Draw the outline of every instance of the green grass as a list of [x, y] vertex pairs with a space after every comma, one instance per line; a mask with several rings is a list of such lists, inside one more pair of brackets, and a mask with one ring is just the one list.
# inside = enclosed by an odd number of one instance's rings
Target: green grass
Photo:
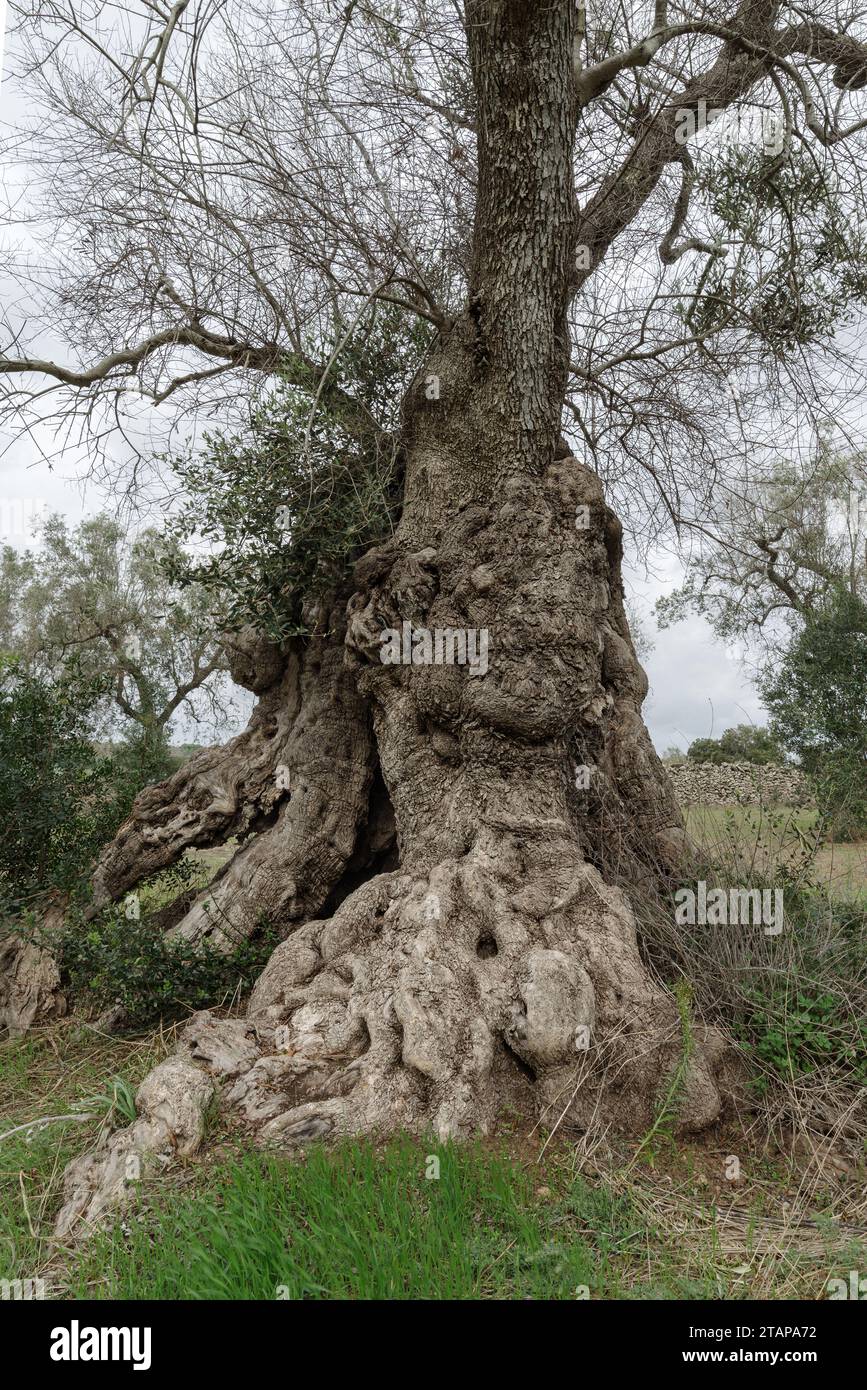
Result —
[[[75, 1245], [52, 1240], [65, 1163], [94, 1145], [102, 1123], [125, 1124], [130, 1089], [173, 1045], [172, 1035], [111, 1041], [65, 1020], [39, 1035], [0, 1046], [0, 1133], [33, 1119], [73, 1114], [82, 1104], [94, 1118], [33, 1128], [0, 1141], [0, 1278], [44, 1278], [50, 1297], [65, 1299], [399, 1299], [518, 1300], [596, 1298], [627, 1300], [818, 1297], [827, 1276], [863, 1266], [848, 1249], [852, 1234], [832, 1224], [862, 1219], [859, 1181], [844, 1189], [803, 1191], [800, 1178], [782, 1164], [779, 1175], [747, 1149], [745, 1136], [719, 1138], [713, 1146], [662, 1144], [654, 1168], [647, 1167], [640, 1142], [630, 1164], [627, 1150], [594, 1174], [584, 1173], [572, 1143], [560, 1135], [539, 1160], [542, 1135], [503, 1134], [496, 1145], [443, 1145], [399, 1138], [382, 1145], [346, 1141], [332, 1149], [314, 1147], [301, 1157], [254, 1151], [215, 1116], [197, 1158], [156, 1170], [135, 1187], [134, 1201], [111, 1228]], [[723, 1177], [726, 1154], [741, 1153], [753, 1183], [738, 1202], [760, 1220], [783, 1200], [831, 1222], [819, 1250], [803, 1247], [796, 1233], [772, 1236], [772, 1253], [759, 1255], [753, 1228], [726, 1234], [717, 1220], [736, 1196]], [[439, 1161], [439, 1177], [427, 1177], [432, 1156]]]
[[[797, 1232], [774, 1233], [760, 1256], [761, 1218], [724, 1250], [712, 1203], [703, 1206], [687, 1195], [675, 1164], [671, 1177], [639, 1172], [590, 1178], [577, 1173], [567, 1145], [551, 1156], [542, 1188], [538, 1165], [479, 1145], [444, 1145], [397, 1138], [381, 1146], [349, 1140], [332, 1149], [316, 1147], [300, 1158], [238, 1150], [207, 1167], [200, 1163], [187, 1170], [188, 1187], [143, 1190], [139, 1209], [80, 1249], [66, 1270], [65, 1298], [233, 1300], [657, 1300], [819, 1297], [829, 1274], [861, 1266], [864, 1254], [829, 1215], [823, 1238], [810, 1251], [801, 1247]], [[758, 1183], [750, 1204], [773, 1205], [773, 1185]], [[432, 1157], [439, 1160], [439, 1179], [426, 1177]], [[696, 1151], [704, 1167], [722, 1168], [706, 1154]]]
[[[716, 1297], [714, 1281], [685, 1281], [674, 1275], [654, 1286], [621, 1287], [619, 1271], [656, 1236], [626, 1198], [572, 1176], [557, 1199], [538, 1196], [530, 1172], [513, 1158], [474, 1147], [428, 1145], [399, 1138], [382, 1147], [348, 1141], [334, 1150], [312, 1149], [301, 1162], [272, 1154], [240, 1154], [210, 1170], [207, 1191], [167, 1193], [112, 1233], [96, 1237], [78, 1261], [70, 1289], [72, 1297], [175, 1299], [374, 1299], [385, 1300], [574, 1299], [578, 1297]], [[439, 1160], [439, 1178], [427, 1178], [432, 1158]]]

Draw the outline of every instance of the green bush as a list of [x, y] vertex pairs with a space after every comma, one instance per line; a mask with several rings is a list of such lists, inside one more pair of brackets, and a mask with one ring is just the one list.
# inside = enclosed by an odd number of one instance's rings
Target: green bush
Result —
[[748, 1060], [752, 1093], [767, 1103], [769, 1117], [787, 1113], [801, 1125], [808, 1114], [844, 1113], [864, 1090], [867, 1073], [867, 899], [836, 895], [832, 884], [815, 881], [822, 826], [805, 834], [794, 813], [762, 811], [755, 826], [732, 814], [728, 832], [710, 843], [694, 844], [690, 876], [680, 886], [694, 889], [698, 880], [725, 891], [742, 888], [783, 893], [783, 931], [777, 935], [767, 935], [760, 924], [705, 925], [676, 917], [676, 897], [632, 894], [643, 948], [656, 970], [673, 984], [684, 978], [690, 983], [696, 1018], [722, 1028], [739, 1044]]
[[119, 908], [88, 923], [74, 919], [52, 943], [73, 998], [86, 1007], [100, 1009], [121, 1006], [126, 1027], [143, 1028], [204, 1008], [217, 1006], [250, 989], [279, 941], [277, 935], [265, 927], [227, 954], [211, 946], [168, 936], [163, 928], [148, 917], [130, 921]]
[[867, 832], [867, 765], [863, 752], [844, 748], [816, 757], [811, 774], [811, 781], [815, 789], [817, 806], [835, 840], [841, 842], [860, 840]]
[[104, 842], [111, 837], [131, 801], [124, 770], [95, 750], [89, 738], [88, 716], [100, 692], [96, 684], [82, 680], [72, 665], [62, 681], [41, 680], [27, 673], [13, 658], [0, 657], [0, 812], [0, 902], [7, 911], [15, 911], [32, 898], [50, 889], [68, 890], [76, 884]]
[[762, 765], [783, 762], [783, 754], [777, 741], [766, 729], [742, 724], [725, 731], [719, 740], [708, 738], [695, 740], [689, 747], [687, 756], [692, 761], [718, 763], [746, 762]]
[[761, 1095], [775, 1078], [789, 1084], [821, 1079], [821, 1084], [863, 1087], [867, 1081], [867, 911], [856, 902], [832, 901], [824, 891], [801, 882], [778, 868], [778, 883], [784, 886], [785, 930], [779, 938], [764, 938], [754, 959], [743, 961], [738, 987], [740, 997], [729, 1005], [729, 1019], [735, 1035], [758, 1064], [752, 1087]]
[[122, 812], [121, 819], [127, 815], [138, 792], [146, 786], [165, 780], [174, 773], [181, 764], [171, 753], [167, 740], [161, 730], [159, 737], [134, 734], [115, 746], [111, 752], [112, 775], [112, 786], [118, 810]]
[[93, 711], [104, 694], [104, 682], [83, 675], [76, 663], [69, 663], [61, 680], [30, 674], [15, 658], [0, 656], [0, 793], [0, 914], [9, 920], [35, 907], [48, 892], [85, 892], [90, 869], [103, 846], [112, 839], [142, 787], [167, 775], [172, 766], [165, 748], [153, 742], [132, 738], [105, 755], [91, 741]]

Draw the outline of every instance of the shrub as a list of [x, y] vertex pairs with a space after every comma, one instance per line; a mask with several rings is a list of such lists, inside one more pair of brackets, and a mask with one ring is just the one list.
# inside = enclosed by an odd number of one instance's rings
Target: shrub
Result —
[[867, 1022], [848, 1019], [845, 1002], [839, 993], [822, 988], [818, 983], [793, 993], [791, 983], [767, 975], [760, 982], [746, 988], [744, 996], [747, 1008], [736, 1029], [737, 1035], [745, 1047], [765, 1069], [765, 1075], [755, 1078], [754, 1087], [761, 1092], [766, 1091], [768, 1071], [783, 1081], [806, 1078], [829, 1066], [846, 1070], [851, 1079], [861, 1085], [867, 1084]]
[[14, 659], [0, 657], [0, 761], [4, 771], [0, 783], [0, 820], [4, 831], [0, 844], [0, 901], [11, 911], [46, 889], [71, 889], [125, 814], [126, 791], [113, 760], [100, 756], [90, 742], [86, 717], [100, 693], [97, 685], [79, 679], [73, 666], [62, 681], [55, 682], [30, 676]]
[[250, 989], [278, 943], [278, 935], [264, 927], [252, 938], [243, 940], [228, 955], [205, 943], [195, 943], [169, 936], [153, 919], [128, 920], [119, 908], [88, 924], [73, 919], [53, 945], [73, 997], [86, 1007], [100, 1010], [116, 1006], [123, 1010], [125, 1027], [144, 1028], [207, 1007], [219, 1006]]
[[718, 763], [746, 762], [762, 765], [783, 762], [783, 755], [777, 740], [771, 736], [767, 729], [741, 724], [724, 732], [719, 740], [708, 738], [695, 740], [689, 747], [687, 757], [692, 761]]

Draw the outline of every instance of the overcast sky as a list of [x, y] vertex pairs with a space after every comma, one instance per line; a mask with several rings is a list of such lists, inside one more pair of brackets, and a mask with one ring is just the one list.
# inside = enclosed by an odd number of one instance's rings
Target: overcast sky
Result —
[[669, 556], [654, 556], [653, 569], [659, 578], [648, 579], [633, 566], [628, 568], [627, 584], [640, 612], [650, 614], [644, 625], [654, 649], [642, 658], [651, 686], [644, 708], [645, 718], [658, 753], [675, 744], [685, 751], [692, 739], [710, 736], [719, 737], [725, 729], [740, 723], [764, 724], [767, 718], [748, 672], [736, 654], [728, 650], [716, 639], [703, 618], [692, 617], [665, 630], [659, 630], [651, 613], [656, 600], [682, 583], [683, 568]]

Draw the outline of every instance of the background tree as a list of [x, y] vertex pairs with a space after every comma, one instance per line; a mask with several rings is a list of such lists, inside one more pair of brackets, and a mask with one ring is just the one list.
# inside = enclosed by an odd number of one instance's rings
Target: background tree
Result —
[[227, 661], [215, 632], [215, 621], [202, 590], [194, 585], [182, 589], [168, 578], [168, 570], [182, 562], [178, 544], [150, 528], [131, 538], [120, 523], [105, 514], [85, 521], [73, 530], [56, 514], [41, 524], [39, 549], [21, 552], [6, 546], [0, 555], [0, 645], [34, 675], [58, 682], [72, 655], [86, 678], [101, 685], [102, 697], [91, 713], [94, 734], [125, 734], [142, 774], [165, 775], [168, 770], [167, 745], [171, 720], [179, 711], [195, 722], [225, 718]]
[[[679, 859], [681, 819], [639, 714], [646, 689], [622, 608], [621, 525], [606, 504], [594, 465], [646, 527], [698, 513], [755, 426], [773, 438], [790, 400], [831, 403], [838, 316], [859, 302], [861, 246], [845, 217], [860, 208], [867, 50], [858, 14], [821, 0], [796, 10], [772, 0], [627, 8], [612, 4], [591, 17], [569, 0], [354, 6], [196, 4], [89, 22], [42, 1], [25, 5], [24, 66], [40, 114], [19, 145], [43, 174], [42, 213], [63, 229], [56, 319], [75, 345], [68, 364], [46, 359], [11, 325], [0, 369], [26, 422], [47, 408], [39, 392], [47, 381], [68, 429], [87, 421], [96, 451], [129, 406], [128, 387], [200, 412], [248, 393], [251, 373], [277, 375], [321, 405], [327, 393], [359, 431], [396, 450], [403, 486], [395, 531], [308, 606], [305, 635], [274, 644], [252, 629], [237, 634], [231, 670], [261, 698], [247, 731], [222, 751], [206, 750], [165, 785], [147, 790], [94, 874], [96, 896], [110, 901], [192, 844], [246, 834], [230, 865], [173, 929], [189, 938], [234, 939], [267, 918], [291, 930], [252, 994], [255, 1044], [215, 1020], [199, 1019], [186, 1054], [234, 1075], [233, 1095], [270, 1141], [399, 1127], [452, 1135], [490, 1127], [505, 1103], [577, 1124], [646, 1128], [678, 1078], [678, 1124], [699, 1129], [720, 1114], [724, 1049], [714, 1031], [694, 1029], [686, 1053], [681, 1010], [643, 964], [631, 909], [613, 880]], [[428, 355], [401, 400], [396, 428], [334, 380], [336, 358], [373, 304], [397, 308], [425, 325]], [[483, 678], [457, 666], [382, 664], [380, 633], [404, 625], [487, 630], [494, 656]], [[695, 123], [708, 108], [739, 113], [771, 106], [784, 125], [784, 147], [717, 154]], [[716, 429], [713, 409], [736, 370], [763, 406]]]
[[782, 751], [776, 739], [766, 729], [747, 724], [742, 724], [725, 731], [719, 739], [705, 738], [692, 741], [686, 754], [690, 760], [715, 763], [747, 762], [762, 765], [781, 762], [783, 758]]
[[74, 888], [129, 809], [138, 784], [132, 784], [118, 764], [95, 751], [89, 732], [89, 716], [104, 691], [70, 661], [57, 682], [35, 677], [19, 663], [4, 656], [0, 660], [0, 818], [0, 909], [5, 912], [33, 906], [38, 896], [53, 888], [64, 892]]
[[807, 458], [777, 461], [772, 475], [744, 489], [721, 489], [721, 503], [713, 525], [693, 536], [685, 585], [657, 602], [657, 614], [662, 628], [694, 611], [705, 617], [721, 640], [754, 640], [763, 656], [773, 653], [841, 588], [853, 596], [867, 597], [867, 455], [834, 447], [829, 431], [820, 434]]
[[794, 635], [778, 666], [761, 684], [762, 697], [771, 714], [771, 729], [786, 749], [796, 756], [812, 777], [818, 789], [820, 809], [830, 817], [837, 838], [859, 838], [867, 829], [867, 603], [847, 590], [838, 590], [808, 617], [801, 631]]
[[[771, 713], [771, 739], [809, 770], [817, 786], [819, 804], [838, 837], [857, 837], [864, 829], [861, 694], [858, 684], [863, 672], [858, 656], [867, 590], [867, 460], [864, 453], [835, 446], [830, 428], [819, 431], [807, 457], [776, 461], [772, 476], [743, 490], [726, 491], [713, 526], [695, 536], [685, 585], [657, 603], [657, 614], [663, 627], [693, 611], [705, 617], [722, 641], [742, 640], [752, 648], [761, 694]], [[720, 741], [701, 739], [690, 745], [689, 757], [704, 761], [729, 761], [732, 750], [723, 750], [729, 731]]]

